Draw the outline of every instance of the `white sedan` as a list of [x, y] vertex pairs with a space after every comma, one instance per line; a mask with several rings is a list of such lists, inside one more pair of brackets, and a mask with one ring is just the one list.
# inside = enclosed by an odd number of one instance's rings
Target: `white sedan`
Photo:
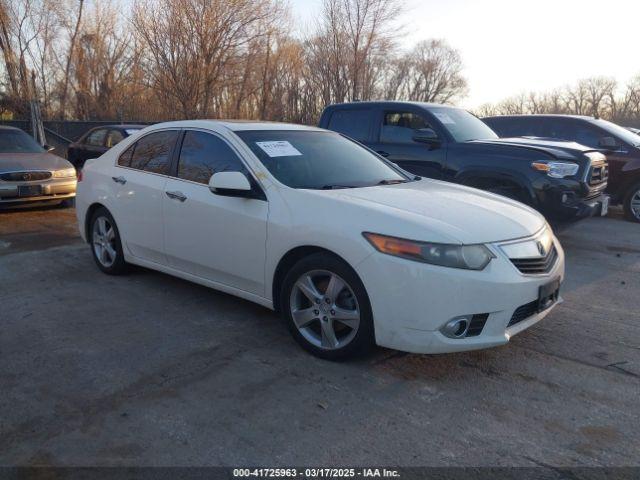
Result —
[[506, 343], [515, 334], [538, 322], [560, 301], [559, 290], [564, 274], [564, 252], [542, 215], [522, 204], [496, 195], [453, 184], [414, 177], [364, 147], [336, 133], [310, 127], [272, 123], [213, 121], [168, 122], [151, 126], [126, 139], [97, 159], [87, 161], [78, 184], [77, 213], [80, 231], [89, 244], [97, 266], [107, 274], [122, 274], [129, 263], [151, 268], [245, 298], [280, 312], [295, 338], [305, 349], [323, 358], [336, 359], [364, 351], [374, 344], [415, 353], [441, 353], [490, 347]]

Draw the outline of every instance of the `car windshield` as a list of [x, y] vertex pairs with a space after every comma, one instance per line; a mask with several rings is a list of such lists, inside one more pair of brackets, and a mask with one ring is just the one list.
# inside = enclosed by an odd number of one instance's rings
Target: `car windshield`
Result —
[[410, 179], [387, 164], [377, 156], [358, 144], [334, 132], [296, 130], [292, 131], [278, 130], [263, 130], [259, 131], [236, 131], [235, 133], [242, 139], [276, 179], [289, 187], [303, 189], [319, 189], [350, 188], [406, 182]]
[[0, 153], [42, 153], [45, 151], [31, 136], [20, 130], [6, 129], [0, 129]]
[[640, 139], [638, 135], [618, 125], [608, 121], [600, 119], [596, 119], [592, 122], [599, 126], [610, 134], [627, 143], [634, 146], [640, 146]]
[[474, 140], [497, 139], [498, 135], [488, 126], [478, 118], [465, 110], [456, 108], [445, 108], [433, 107], [428, 109], [442, 124], [445, 129], [449, 132], [456, 142], [464, 142]]

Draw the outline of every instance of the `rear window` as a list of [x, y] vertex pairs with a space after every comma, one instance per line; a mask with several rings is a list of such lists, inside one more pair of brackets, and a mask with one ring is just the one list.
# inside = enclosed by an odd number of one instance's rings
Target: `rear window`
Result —
[[332, 113], [327, 128], [334, 131], [341, 133], [351, 138], [361, 142], [368, 141], [371, 123], [371, 110], [350, 110], [337, 110]]

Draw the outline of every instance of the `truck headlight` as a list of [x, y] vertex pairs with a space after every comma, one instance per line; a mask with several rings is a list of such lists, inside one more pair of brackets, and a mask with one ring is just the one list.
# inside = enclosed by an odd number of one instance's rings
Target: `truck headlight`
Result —
[[550, 162], [533, 162], [531, 165], [533, 169], [546, 173], [549, 177], [556, 178], [562, 178], [575, 175], [579, 169], [579, 165], [575, 163], [565, 162], [557, 162], [554, 161]]
[[61, 169], [63, 170], [57, 170], [53, 172], [53, 178], [67, 178], [74, 177], [76, 176], [76, 172], [75, 168], [71, 167], [73, 168]]
[[458, 245], [423, 242], [398, 238], [364, 231], [363, 235], [375, 249], [383, 253], [407, 259], [440, 266], [473, 270], [483, 270], [495, 255], [485, 246], [480, 244], [474, 245]]

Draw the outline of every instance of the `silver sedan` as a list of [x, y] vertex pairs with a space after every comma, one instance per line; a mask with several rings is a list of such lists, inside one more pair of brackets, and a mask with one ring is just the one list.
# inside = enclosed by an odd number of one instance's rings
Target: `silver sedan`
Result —
[[77, 180], [75, 168], [66, 160], [51, 153], [41, 146], [31, 137], [20, 129], [9, 127], [0, 127], [0, 206], [11, 206], [35, 202], [60, 203], [70, 203], [75, 196]]

